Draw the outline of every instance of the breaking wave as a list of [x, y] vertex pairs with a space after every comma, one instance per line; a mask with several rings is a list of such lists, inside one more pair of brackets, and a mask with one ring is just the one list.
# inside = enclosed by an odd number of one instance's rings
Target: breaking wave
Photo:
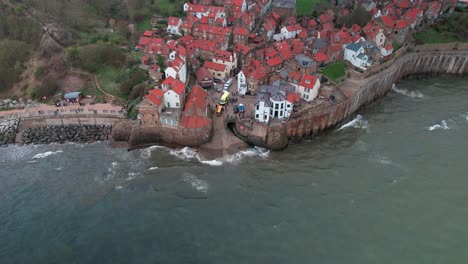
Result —
[[33, 157], [31, 158], [33, 159], [37, 159], [46, 158], [46, 157], [60, 153], [64, 153], [63, 152], [62, 150], [57, 150], [59, 151], [49, 151], [42, 153], [40, 153], [36, 155]]
[[353, 120], [341, 126], [338, 130], [340, 130], [351, 127], [352, 128], [359, 128], [366, 129], [368, 126], [368, 122], [363, 116], [359, 115], [357, 115]]
[[249, 157], [253, 158], [264, 159], [268, 157], [270, 152], [269, 150], [263, 148], [257, 147], [252, 148], [245, 150], [240, 151], [234, 154], [227, 155], [213, 160], [205, 160], [202, 156], [198, 154], [196, 149], [194, 149], [187, 147], [177, 150], [170, 150], [169, 153], [174, 156], [182, 160], [189, 161], [195, 160], [203, 164], [214, 166], [221, 166], [226, 163], [231, 164], [237, 164], [245, 158]]
[[207, 193], [209, 188], [209, 184], [205, 181], [202, 180], [198, 178], [194, 175], [188, 174], [183, 177], [183, 181], [188, 183], [195, 189], [203, 193]]
[[404, 89], [400, 89], [393, 85], [392, 90], [393, 91], [399, 94], [412, 98], [424, 98], [424, 95], [419, 91], [411, 91]]
[[442, 120], [440, 124], [436, 124], [427, 128], [429, 129], [427, 130], [431, 131], [439, 129], [446, 130], [450, 129], [450, 127], [448, 127], [447, 122], [444, 120]]
[[158, 167], [151, 167], [147, 170], [151, 170], [149, 171], [154, 170], [158, 169]]

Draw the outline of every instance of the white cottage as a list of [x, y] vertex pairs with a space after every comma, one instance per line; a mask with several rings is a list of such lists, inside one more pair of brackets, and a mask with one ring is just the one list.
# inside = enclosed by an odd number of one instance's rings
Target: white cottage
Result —
[[320, 82], [319, 79], [312, 75], [306, 74], [305, 73], [302, 77], [301, 81], [297, 86], [297, 93], [299, 94], [300, 98], [304, 100], [309, 102], [316, 98], [318, 95], [319, 90], [320, 86]]
[[243, 71], [240, 71], [237, 76], [238, 89], [238, 93], [242, 95], [245, 95], [247, 91], [247, 82], [245, 74], [244, 75]]
[[291, 114], [293, 108], [293, 104], [287, 99], [287, 93], [293, 93], [293, 92], [286, 90], [290, 87], [278, 81], [272, 86], [263, 85], [259, 89], [254, 107], [254, 118], [258, 121], [264, 123], [269, 122], [270, 118], [283, 119], [288, 118]]
[[369, 57], [365, 54], [365, 51], [363, 47], [355, 43], [351, 43], [346, 46], [344, 50], [344, 59], [348, 61], [353, 65], [361, 69], [365, 70], [370, 65], [369, 61]]
[[181, 33], [179, 29], [183, 22], [182, 19], [181, 19], [177, 17], [170, 17], [168, 21], [168, 25], [167, 30], [168, 33], [176, 35], [181, 35]]

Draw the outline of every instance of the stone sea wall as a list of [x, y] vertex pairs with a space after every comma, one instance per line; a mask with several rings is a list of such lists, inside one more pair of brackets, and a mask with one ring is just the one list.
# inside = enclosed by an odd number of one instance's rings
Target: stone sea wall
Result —
[[[252, 142], [248, 141], [253, 144], [271, 149], [278, 149], [285, 148], [288, 143], [288, 139], [299, 139], [316, 135], [334, 126], [348, 118], [360, 108], [383, 96], [392, 88], [393, 84], [407, 75], [416, 74], [442, 75], [447, 74], [461, 76], [468, 74], [468, 51], [457, 50], [439, 51], [413, 52], [405, 54], [388, 65], [382, 66], [376, 74], [366, 78], [351, 78], [347, 79], [337, 88], [344, 94], [345, 98], [335, 103], [325, 107], [314, 108], [310, 108], [291, 118], [287, 122], [283, 122], [273, 127], [266, 128], [266, 132], [263, 137], [252, 137]], [[243, 136], [250, 137], [248, 133]]]
[[9, 117], [6, 119], [1, 119], [0, 122], [0, 146], [3, 145], [15, 143], [16, 137], [17, 132], [18, 132], [19, 123], [19, 119], [20, 118], [12, 116], [14, 117]]
[[66, 126], [52, 126], [29, 128], [26, 129], [22, 132], [21, 143], [28, 144], [40, 144], [73, 142], [84, 143], [107, 140], [112, 129], [112, 125], [68, 125]]

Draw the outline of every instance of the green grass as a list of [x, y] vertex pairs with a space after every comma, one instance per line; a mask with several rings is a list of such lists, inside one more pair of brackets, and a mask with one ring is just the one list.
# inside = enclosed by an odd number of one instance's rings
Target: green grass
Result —
[[399, 43], [395, 42], [391, 43], [393, 44], [393, 51], [396, 51], [401, 48], [401, 45]]
[[124, 69], [118, 69], [111, 67], [103, 67], [98, 71], [97, 75], [96, 75], [100, 84], [102, 89], [106, 92], [113, 95], [123, 98], [126, 97], [120, 93], [119, 85], [120, 84], [116, 81], [119, 80], [119, 76], [121, 76], [125, 74]]
[[151, 22], [151, 17], [150, 19], [149, 17], [145, 19], [137, 24], [137, 27], [138, 31], [142, 32], [146, 30], [152, 30], [152, 26], [150, 22]]
[[329, 4], [329, 2], [325, 0], [296, 0], [297, 15], [300, 16], [307, 16], [311, 15], [314, 8], [317, 4], [320, 4], [328, 6]]
[[345, 70], [347, 66], [346, 66], [345, 62], [341, 61], [342, 62], [338, 62], [331, 64], [328, 65], [322, 69], [323, 74], [328, 78], [336, 82], [337, 82], [338, 79], [344, 76], [345, 76]]
[[459, 39], [454, 33], [450, 32], [439, 32], [432, 28], [429, 28], [417, 34], [416, 33], [415, 38], [418, 40], [424, 43], [447, 43], [460, 41], [463, 42], [467, 42], [468, 40]]

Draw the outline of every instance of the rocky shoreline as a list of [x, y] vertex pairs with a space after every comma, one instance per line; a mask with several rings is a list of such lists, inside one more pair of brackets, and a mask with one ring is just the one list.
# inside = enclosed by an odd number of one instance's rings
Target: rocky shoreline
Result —
[[21, 142], [25, 144], [38, 144], [61, 143], [69, 142], [86, 143], [108, 140], [113, 126], [107, 125], [69, 125], [67, 126], [51, 126], [25, 129], [22, 134]]
[[0, 98], [0, 110], [8, 110], [19, 109], [23, 109], [35, 103], [33, 100], [29, 99], [25, 101], [24, 99], [20, 98], [18, 100], [14, 99], [5, 99], [1, 100]]
[[13, 144], [15, 143], [17, 132], [18, 134], [19, 122], [20, 122], [18, 117], [14, 116], [13, 116], [3, 120], [0, 120], [0, 145]]

